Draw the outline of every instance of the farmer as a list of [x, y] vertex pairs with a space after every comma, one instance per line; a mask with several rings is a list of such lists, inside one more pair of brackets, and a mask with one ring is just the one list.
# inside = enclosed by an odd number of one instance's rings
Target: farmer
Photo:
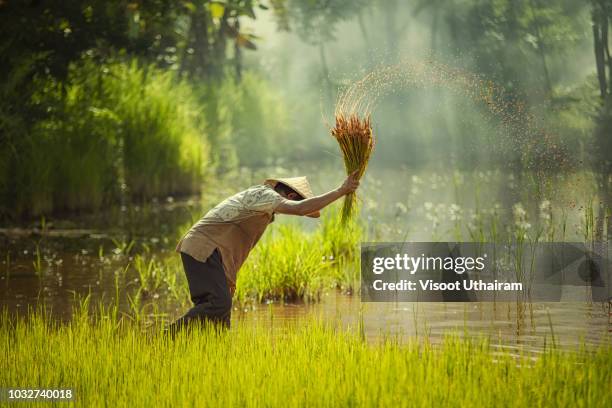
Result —
[[347, 177], [341, 186], [322, 195], [314, 196], [306, 177], [266, 179], [262, 185], [253, 186], [226, 199], [212, 209], [190, 228], [177, 245], [176, 250], [180, 254], [188, 282], [191, 299], [194, 305], [187, 313], [170, 326], [172, 332], [187, 326], [190, 321], [211, 322], [229, 328], [233, 294], [235, 290], [238, 272], [251, 250], [259, 240], [266, 228], [274, 219], [274, 214], [286, 214], [319, 218], [320, 210], [344, 195], [355, 191], [359, 184], [356, 172]]

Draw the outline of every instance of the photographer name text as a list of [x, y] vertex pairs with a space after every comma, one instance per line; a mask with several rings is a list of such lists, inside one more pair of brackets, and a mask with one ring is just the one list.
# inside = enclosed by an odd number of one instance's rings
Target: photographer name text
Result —
[[457, 280], [453, 282], [438, 282], [429, 279], [427, 280], [419, 279], [418, 282], [403, 279], [395, 282], [386, 282], [382, 280], [375, 280], [372, 284], [373, 289], [377, 291], [414, 291], [418, 290], [429, 291], [459, 291], [463, 290], [486, 291], [522, 291], [523, 287], [522, 283], [518, 282], [500, 282], [496, 280], [493, 282], [485, 282], [481, 280]]

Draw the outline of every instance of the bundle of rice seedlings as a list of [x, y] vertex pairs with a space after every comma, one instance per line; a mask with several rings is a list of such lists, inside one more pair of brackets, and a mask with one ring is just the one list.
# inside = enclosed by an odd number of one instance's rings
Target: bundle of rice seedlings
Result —
[[[339, 145], [343, 156], [345, 169], [348, 175], [357, 170], [358, 180], [363, 176], [375, 144], [369, 115], [361, 118], [355, 113], [347, 115], [338, 112], [335, 117], [336, 122], [334, 127], [331, 131], [332, 135], [337, 141]], [[356, 203], [356, 193], [351, 193], [345, 196], [342, 211], [342, 222], [346, 223], [354, 214]]]

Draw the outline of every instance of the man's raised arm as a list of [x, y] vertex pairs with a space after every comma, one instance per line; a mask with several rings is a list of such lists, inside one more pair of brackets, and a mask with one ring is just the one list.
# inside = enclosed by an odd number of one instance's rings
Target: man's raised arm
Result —
[[275, 208], [275, 212], [280, 214], [299, 215], [301, 216], [313, 214], [322, 209], [344, 195], [353, 192], [358, 188], [359, 184], [357, 177], [357, 172], [354, 172], [347, 177], [341, 186], [335, 189], [321, 195], [299, 201], [285, 200]]

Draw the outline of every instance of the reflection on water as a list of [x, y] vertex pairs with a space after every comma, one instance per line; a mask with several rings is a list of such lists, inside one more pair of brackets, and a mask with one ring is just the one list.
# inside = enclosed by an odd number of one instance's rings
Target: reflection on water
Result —
[[612, 340], [609, 306], [604, 304], [570, 303], [548, 303], [524, 304], [517, 307], [517, 303], [362, 303], [355, 297], [332, 293], [325, 297], [322, 303], [306, 305], [262, 305], [254, 309], [236, 310], [232, 319], [255, 324], [262, 324], [276, 333], [282, 333], [300, 323], [315, 317], [334, 325], [357, 331], [362, 330], [368, 340], [375, 341], [390, 336], [398, 336], [403, 340], [417, 338], [437, 344], [448, 334], [487, 337], [493, 345], [508, 349], [539, 351], [553, 346], [574, 349], [583, 342], [592, 345], [603, 344]]
[[[138, 290], [138, 278], [133, 271], [122, 272], [135, 254], [144, 252], [159, 259], [176, 256], [173, 251], [176, 240], [192, 222], [223, 196], [270, 176], [309, 174], [315, 191], [320, 192], [333, 188], [342, 181], [342, 169], [320, 170], [274, 168], [236, 176], [236, 180], [205, 192], [206, 199], [175, 200], [168, 198], [142, 206], [115, 208], [99, 214], [41, 221], [28, 226], [0, 229], [0, 306], [13, 314], [23, 314], [38, 304], [44, 304], [59, 318], [69, 320], [75, 297], [90, 294], [92, 303], [101, 300], [112, 302], [117, 291], [121, 294], [117, 303], [122, 311], [130, 311], [128, 294]], [[491, 236], [492, 229], [506, 225], [524, 234], [541, 231], [543, 240], [571, 241], [585, 239], [594, 226], [585, 224], [585, 212], [591, 202], [599, 202], [593, 184], [585, 181], [586, 174], [554, 176], [545, 182], [497, 172], [447, 173], [372, 168], [369, 172], [361, 190], [363, 217], [370, 241], [420, 240], [465, 241]], [[361, 303], [358, 296], [346, 296], [330, 290], [319, 304], [259, 305], [234, 311], [233, 320], [248, 323], [263, 323], [275, 332], [281, 333], [314, 316], [336, 325], [362, 331], [368, 339], [375, 340], [388, 335], [415, 336], [437, 343], [447, 333], [484, 335], [508, 348], [540, 350], [546, 345], [571, 347], [583, 341], [593, 345], [610, 341], [610, 305], [594, 303], [556, 303], [519, 305], [511, 303]], [[170, 321], [188, 308], [188, 296], [179, 304], [162, 292], [144, 298], [143, 303], [151, 314], [162, 315]], [[317, 220], [300, 220], [307, 229], [317, 228]], [[288, 222], [288, 217], [278, 217], [276, 223]]]

